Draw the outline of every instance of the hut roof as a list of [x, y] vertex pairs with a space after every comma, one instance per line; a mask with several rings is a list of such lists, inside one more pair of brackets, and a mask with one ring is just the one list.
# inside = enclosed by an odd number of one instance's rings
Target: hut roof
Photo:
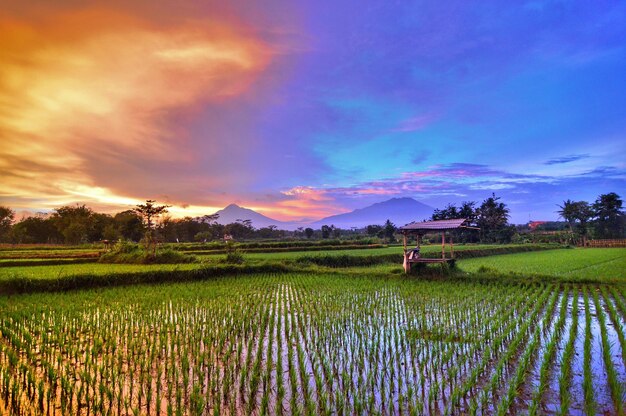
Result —
[[432, 221], [416, 222], [411, 223], [399, 228], [400, 232], [431, 232], [442, 231], [460, 228], [467, 228], [462, 225], [468, 220], [462, 218], [460, 219], [453, 219]]

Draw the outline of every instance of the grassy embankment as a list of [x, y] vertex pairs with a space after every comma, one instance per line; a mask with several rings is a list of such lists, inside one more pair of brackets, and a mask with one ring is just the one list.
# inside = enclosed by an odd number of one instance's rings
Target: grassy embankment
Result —
[[[306, 252], [263, 253], [245, 254], [245, 264], [237, 265], [224, 264], [224, 255], [199, 256], [202, 262], [185, 264], [170, 264], [148, 265], [91, 263], [87, 264], [72, 264], [40, 265], [43, 260], [36, 259], [28, 266], [0, 267], [0, 293], [22, 293], [34, 291], [55, 291], [91, 287], [174, 281], [202, 280], [225, 274], [249, 274], [263, 272], [281, 273], [299, 271], [313, 271], [330, 268], [345, 268], [386, 264], [397, 267], [402, 262], [401, 247], [387, 247], [387, 248], [339, 250], [322, 251], [312, 255]], [[545, 249], [551, 246], [514, 245], [504, 246], [484, 246], [469, 245], [456, 247], [457, 258], [480, 256], [519, 251]], [[439, 256], [439, 246], [425, 246], [423, 252], [425, 256]]]

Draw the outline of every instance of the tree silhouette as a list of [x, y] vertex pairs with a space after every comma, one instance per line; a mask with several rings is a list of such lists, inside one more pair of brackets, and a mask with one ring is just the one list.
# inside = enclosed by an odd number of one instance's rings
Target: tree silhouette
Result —
[[598, 197], [593, 205], [593, 213], [596, 218], [596, 230], [599, 237], [604, 238], [614, 238], [621, 237], [623, 233], [624, 214], [622, 210], [623, 203], [618, 194], [613, 192], [606, 194], [602, 194]]
[[503, 233], [507, 228], [510, 209], [503, 202], [499, 202], [500, 198], [492, 194], [492, 196], [486, 199], [477, 210], [477, 224], [480, 228], [481, 238], [483, 241], [494, 242], [505, 239]]
[[0, 206], [0, 242], [8, 240], [9, 236], [9, 232], [15, 216], [15, 212], [8, 207]]
[[575, 223], [578, 216], [578, 203], [569, 199], [565, 201], [564, 200], [563, 205], [558, 205], [559, 209], [557, 212], [561, 218], [563, 218], [567, 222], [571, 232], [573, 232]]
[[145, 241], [147, 251], [152, 251], [153, 255], [156, 255], [156, 235], [155, 237], [156, 221], [159, 216], [168, 212], [169, 205], [157, 205], [155, 200], [146, 200], [146, 204], [138, 204], [133, 210], [142, 217], [146, 228]]

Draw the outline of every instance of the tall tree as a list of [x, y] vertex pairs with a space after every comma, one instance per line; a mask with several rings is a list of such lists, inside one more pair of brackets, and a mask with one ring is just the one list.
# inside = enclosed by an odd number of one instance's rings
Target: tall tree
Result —
[[384, 226], [373, 224], [366, 226], [366, 231], [367, 235], [372, 236], [372, 237], [377, 236], [382, 233], [383, 227]]
[[582, 242], [585, 247], [586, 243], [589, 233], [589, 223], [592, 218], [594, 214], [592, 206], [588, 202], [584, 201], [577, 201], [575, 204], [575, 218], [577, 222], [576, 231], [582, 238]]
[[144, 222], [145, 226], [149, 229], [154, 229], [156, 226], [156, 222], [161, 215], [168, 212], [169, 205], [157, 205], [155, 200], [146, 200], [146, 204], [139, 204], [133, 209], [137, 214], [141, 216]]
[[58, 243], [63, 242], [63, 237], [58, 230], [51, 218], [45, 218], [42, 216], [35, 216], [25, 218], [12, 226], [11, 233], [11, 241], [15, 243]]
[[199, 222], [206, 224], [212, 224], [216, 222], [219, 217], [219, 214], [215, 213], [216, 214], [209, 214], [199, 217]]
[[158, 218], [162, 215], [168, 212], [169, 205], [158, 205], [155, 200], [146, 200], [146, 204], [138, 204], [134, 209], [135, 212], [142, 217], [146, 230], [145, 239], [147, 251], [152, 251], [154, 256], [156, 253], [156, 235], [155, 231]]
[[449, 203], [443, 210], [437, 209], [433, 212], [431, 219], [434, 220], [441, 220], [461, 218], [459, 211], [455, 204], [451, 204]]
[[476, 203], [475, 201], [463, 201], [458, 212], [460, 218], [467, 219], [470, 225], [475, 225], [477, 220]]
[[383, 227], [383, 234], [387, 241], [391, 243], [395, 241], [395, 237], [396, 229], [395, 225], [388, 219], [387, 219]]
[[613, 192], [606, 194], [601, 194], [596, 200], [593, 205], [593, 213], [596, 220], [596, 233], [601, 238], [618, 238], [624, 235], [624, 213], [622, 209], [623, 202], [618, 194]]
[[[467, 220], [466, 225], [472, 226], [476, 226], [477, 216], [476, 202], [472, 201], [463, 201], [458, 211], [458, 218], [463, 218]], [[463, 228], [458, 230], [454, 233], [456, 238], [459, 242], [468, 243], [473, 243], [478, 242], [479, 237], [479, 233], [474, 230]]]
[[94, 230], [95, 225], [92, 219], [94, 213], [92, 209], [84, 205], [78, 205], [72, 206], [64, 206], [56, 209], [52, 215], [51, 220], [58, 230], [64, 237], [65, 243], [72, 244], [86, 243], [91, 241], [95, 233]]
[[252, 237], [255, 231], [250, 220], [237, 220], [236, 222], [228, 224], [224, 227], [224, 233], [230, 235], [236, 239], [243, 239]]
[[[463, 201], [459, 209], [455, 204], [449, 204], [443, 209], [436, 209], [431, 216], [431, 220], [437, 220], [458, 219], [462, 218], [467, 220], [467, 225], [476, 226], [477, 214], [477, 209], [475, 208], [476, 202], [472, 201]], [[454, 232], [454, 238], [459, 242], [474, 242], [478, 241], [478, 235], [474, 230], [461, 229]]]
[[569, 199], [559, 206], [558, 215], [567, 222], [568, 226], [574, 237], [582, 239], [582, 244], [585, 245], [589, 234], [588, 225], [594, 213], [592, 208], [588, 202], [584, 201], [573, 201]]
[[10, 235], [11, 227], [13, 223], [15, 216], [15, 212], [8, 207], [0, 206], [0, 242], [8, 241]]
[[139, 241], [144, 233], [144, 228], [141, 216], [134, 210], [127, 210], [116, 214], [113, 218], [117, 234], [117, 238], [122, 238], [126, 240]]
[[477, 211], [477, 224], [480, 229], [481, 239], [485, 242], [507, 242], [511, 236], [509, 230], [508, 221], [510, 209], [503, 202], [499, 202], [501, 199], [493, 194], [483, 202]]
[[567, 199], [562, 205], [558, 205], [559, 209], [557, 212], [561, 218], [562, 218], [567, 222], [571, 232], [573, 232], [576, 221], [578, 215], [578, 211], [577, 202]]

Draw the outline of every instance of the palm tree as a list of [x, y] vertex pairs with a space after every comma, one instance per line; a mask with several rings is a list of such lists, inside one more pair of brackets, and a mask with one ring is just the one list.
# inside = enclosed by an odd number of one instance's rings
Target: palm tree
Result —
[[557, 212], [561, 218], [563, 218], [567, 222], [571, 232], [573, 232], [573, 227], [574, 227], [577, 215], [578, 207], [577, 208], [578, 203], [569, 199], [565, 201], [564, 200], [563, 205], [557, 205], [561, 209]]

